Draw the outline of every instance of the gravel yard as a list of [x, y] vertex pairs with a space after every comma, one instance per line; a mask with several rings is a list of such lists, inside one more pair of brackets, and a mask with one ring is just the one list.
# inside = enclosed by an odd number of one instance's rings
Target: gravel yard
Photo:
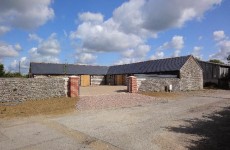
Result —
[[77, 104], [77, 109], [80, 110], [84, 110], [101, 109], [112, 108], [123, 107], [121, 108], [127, 107], [140, 106], [147, 103], [158, 102], [162, 102], [166, 101], [155, 97], [152, 97], [139, 94], [122, 93], [120, 94], [100, 95], [94, 96], [81, 96]]

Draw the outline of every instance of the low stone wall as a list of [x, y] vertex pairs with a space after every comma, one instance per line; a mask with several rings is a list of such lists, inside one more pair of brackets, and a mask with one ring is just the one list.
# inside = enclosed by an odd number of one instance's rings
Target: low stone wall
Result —
[[105, 85], [105, 76], [98, 76], [95, 75], [91, 76], [91, 85]]
[[146, 80], [146, 78], [139, 78], [138, 76], [137, 81], [137, 87], [139, 88], [142, 82]]
[[59, 78], [9, 78], [0, 78], [0, 102], [18, 102], [31, 99], [32, 100], [40, 99], [44, 99], [54, 97], [62, 97], [67, 96], [67, 88], [65, 87], [67, 83], [67, 81], [63, 79]]
[[147, 92], [155, 92], [166, 91], [166, 86], [168, 87], [171, 83], [172, 87], [172, 91], [180, 91], [180, 79], [178, 78], [150, 78], [152, 79], [148, 79], [141, 81], [141, 83], [138, 88], [138, 91]]

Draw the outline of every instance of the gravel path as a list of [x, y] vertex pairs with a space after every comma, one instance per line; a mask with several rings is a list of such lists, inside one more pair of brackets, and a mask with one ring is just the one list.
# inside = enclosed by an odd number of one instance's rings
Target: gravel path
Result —
[[[139, 94], [121, 93], [119, 94], [102, 95], [92, 96], [81, 96], [79, 101], [77, 103], [77, 109], [80, 110], [99, 109], [107, 108], [122, 107], [128, 107], [139, 106], [148, 103], [154, 102], [158, 102], [159, 98], [152, 97]], [[159, 101], [162, 102], [164, 102], [164, 100]]]
[[[96, 93], [95, 91], [94, 94], [90, 95], [86, 95], [80, 96], [80, 98], [76, 106], [78, 110], [92, 110], [97, 109], [116, 108], [123, 108], [127, 107], [140, 106], [144, 104], [155, 103], [167, 103], [169, 99], [170, 101], [173, 99], [168, 96], [164, 96], [164, 92], [163, 95], [159, 97], [159, 94], [157, 97], [144, 95], [140, 94], [134, 94], [122, 92], [121, 93], [111, 92], [112, 91], [116, 91], [117, 89], [121, 89], [124, 87], [120, 86], [122, 87], [113, 87], [110, 89], [106, 89], [112, 93], [104, 95], [99, 94], [98, 96], [98, 92], [102, 88], [105, 89], [106, 87], [100, 87], [100, 88], [96, 87], [92, 90], [99, 89]], [[183, 99], [187, 97], [192, 97], [196, 96], [200, 97], [221, 98], [225, 99], [230, 97], [230, 92], [229, 92], [225, 90], [203, 90], [201, 91], [197, 91], [179, 92], [175, 92], [176, 96], [176, 98], [174, 97], [175, 100]], [[89, 89], [85, 90], [90, 92], [90, 90]], [[118, 88], [115, 90], [113, 89]]]

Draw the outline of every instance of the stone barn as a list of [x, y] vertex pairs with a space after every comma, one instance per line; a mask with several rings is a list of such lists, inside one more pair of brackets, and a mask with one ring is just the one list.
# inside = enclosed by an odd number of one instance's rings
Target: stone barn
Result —
[[98, 85], [102, 85], [106, 84], [106, 75], [108, 68], [107, 66], [98, 66], [84, 65], [64, 64], [44, 63], [37, 63], [31, 62], [30, 65], [30, 74], [29, 72], [30, 77], [38, 78], [51, 77], [67, 77], [73, 75], [79, 76], [81, 81], [80, 84], [82, 86]]
[[139, 90], [148, 91], [164, 91], [167, 85], [172, 85], [173, 91], [177, 91], [196, 90], [203, 89], [203, 74], [202, 69], [197, 61], [193, 56], [189, 55], [190, 56], [186, 56], [170, 58], [154, 60], [147, 61], [129, 64], [112, 66], [108, 70], [107, 75], [116, 77], [117, 75], [124, 76], [128, 76], [132, 75], [137, 76], [138, 80], [138, 84]]
[[81, 86], [100, 85], [127, 85], [127, 77], [132, 75], [138, 77], [138, 84], [139, 90], [146, 91], [164, 91], [166, 86], [171, 85], [174, 91], [198, 90], [203, 88], [203, 74], [202, 69], [197, 61], [193, 56], [189, 55], [190, 56], [186, 56], [170, 58], [154, 60], [128, 64], [111, 66], [96, 66], [84, 65], [62, 64], [40, 63], [30, 63], [30, 76], [35, 78], [42, 77], [63, 77], [67, 76], [74, 75], [80, 76], [81, 80]]
[[229, 86], [230, 78], [230, 66], [225, 64], [219, 64], [208, 62], [198, 60], [199, 63], [203, 70], [203, 76], [204, 86], [208, 86], [208, 85], [212, 84], [216, 85], [221, 88], [230, 88]]

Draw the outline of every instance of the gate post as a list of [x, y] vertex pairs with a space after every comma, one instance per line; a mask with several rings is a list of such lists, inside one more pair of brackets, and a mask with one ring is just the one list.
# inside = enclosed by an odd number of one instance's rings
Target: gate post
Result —
[[137, 87], [137, 78], [134, 76], [130, 76], [128, 79], [128, 86], [127, 84], [128, 88], [128, 92], [131, 93], [137, 93], [138, 92]]
[[79, 96], [79, 85], [80, 77], [76, 76], [70, 76], [69, 79], [69, 96], [71, 97], [75, 97]]

